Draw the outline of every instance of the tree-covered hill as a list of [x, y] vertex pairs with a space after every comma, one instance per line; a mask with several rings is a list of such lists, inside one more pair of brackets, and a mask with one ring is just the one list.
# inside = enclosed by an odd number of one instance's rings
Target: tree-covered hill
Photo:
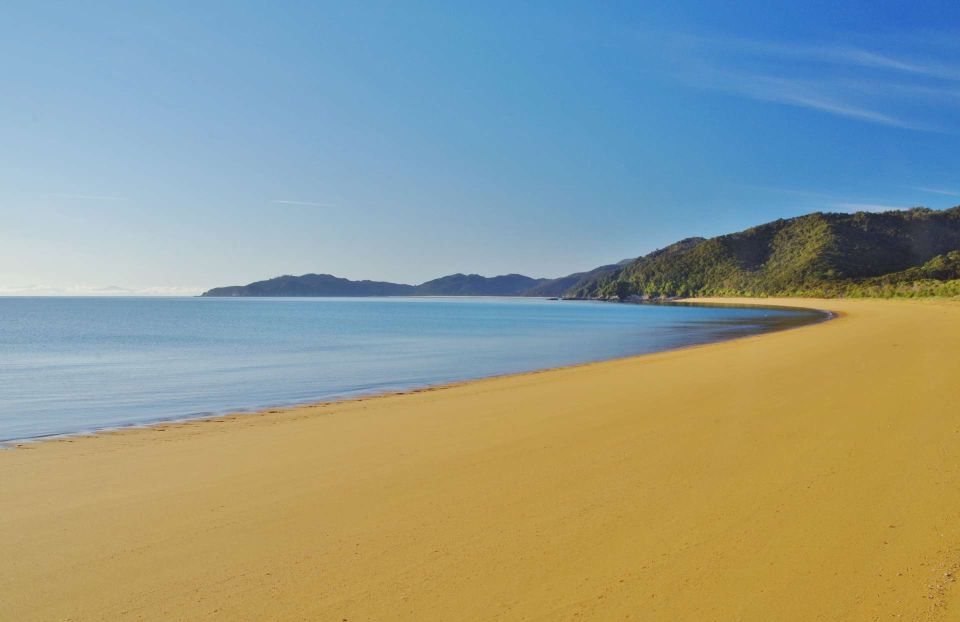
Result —
[[536, 279], [517, 274], [488, 277], [472, 274], [454, 274], [415, 285], [370, 281], [353, 281], [324, 274], [288, 275], [246, 285], [211, 289], [204, 296], [523, 296], [617, 299], [689, 296], [767, 295], [848, 296], [960, 296], [960, 206], [940, 211], [923, 208], [879, 213], [818, 213], [766, 223], [740, 232], [707, 239], [692, 236], [641, 257], [554, 279]]
[[475, 274], [466, 275], [458, 273], [425, 282], [415, 287], [412, 295], [427, 296], [523, 296], [529, 290], [547, 280], [537, 279], [518, 274], [511, 274], [492, 277], [485, 277]]
[[537, 297], [561, 297], [567, 292], [590, 280], [616, 272], [623, 266], [634, 261], [630, 259], [618, 263], [601, 266], [589, 271], [576, 273], [554, 279], [546, 279], [539, 284], [525, 291], [522, 295]]
[[306, 274], [299, 276], [286, 275], [262, 281], [254, 282], [244, 286], [232, 286], [215, 288], [203, 293], [204, 297], [307, 297], [316, 296], [339, 297], [362, 296], [397, 296], [410, 295], [415, 288], [410, 285], [365, 280], [361, 281], [354, 281], [326, 274]]
[[932, 294], [951, 295], [960, 288], [949, 280], [960, 278], [956, 251], [960, 251], [960, 207], [939, 211], [922, 208], [880, 213], [859, 212], [855, 214], [818, 213], [771, 222], [744, 231], [705, 240], [690, 239], [645, 256], [620, 269], [583, 282], [566, 292], [566, 297], [607, 298], [729, 295], [888, 295]]

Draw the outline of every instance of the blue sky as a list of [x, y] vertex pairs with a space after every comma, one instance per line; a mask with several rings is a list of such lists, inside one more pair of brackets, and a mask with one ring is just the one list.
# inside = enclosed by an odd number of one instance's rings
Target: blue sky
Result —
[[960, 205], [960, 2], [651, 2], [597, 3], [233, 2], [3, 3], [0, 21], [0, 293], [99, 293], [109, 286], [150, 293], [188, 292], [290, 273], [317, 272], [414, 283], [452, 272], [556, 276], [641, 254], [689, 235], [710, 236], [816, 210], [847, 211]]

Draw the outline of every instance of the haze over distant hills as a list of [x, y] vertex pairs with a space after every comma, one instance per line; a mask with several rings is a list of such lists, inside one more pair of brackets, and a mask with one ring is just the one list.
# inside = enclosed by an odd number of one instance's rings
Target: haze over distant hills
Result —
[[366, 296], [398, 296], [413, 295], [414, 286], [409, 285], [365, 280], [354, 281], [325, 274], [306, 274], [301, 276], [286, 275], [267, 280], [254, 282], [244, 286], [231, 286], [215, 288], [203, 293], [202, 296], [213, 297], [300, 297], [322, 296], [335, 297]]
[[513, 274], [491, 277], [485, 277], [475, 274], [466, 275], [458, 273], [429, 281], [415, 287], [412, 295], [461, 296], [526, 296], [531, 289], [548, 281], [548, 279], [536, 279], [518, 274]]
[[434, 279], [416, 286], [412, 285], [364, 280], [354, 281], [325, 274], [308, 274], [300, 276], [287, 275], [242, 286], [234, 286], [211, 289], [202, 295], [210, 297], [268, 297], [272, 296], [329, 297], [396, 296], [522, 296], [536, 286], [548, 282], [548, 279], [535, 279], [517, 274], [487, 277], [474, 274], [466, 275], [460, 273]]
[[490, 277], [456, 274], [435, 279], [416, 286], [374, 281], [354, 281], [323, 274], [279, 277], [242, 286], [214, 288], [203, 296], [523, 296], [616, 299], [711, 295], [825, 295], [960, 295], [960, 206], [940, 211], [923, 208], [879, 213], [860, 212], [848, 214], [818, 212], [795, 218], [774, 221], [736, 233], [710, 238], [690, 237], [643, 256], [554, 279], [537, 279], [517, 274]]

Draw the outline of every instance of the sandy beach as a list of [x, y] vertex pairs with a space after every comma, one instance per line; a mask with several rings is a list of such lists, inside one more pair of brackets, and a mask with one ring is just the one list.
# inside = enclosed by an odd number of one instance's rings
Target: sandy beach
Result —
[[0, 454], [0, 619], [5, 620], [668, 620], [960, 620], [960, 369], [960, 301], [767, 301], [763, 303], [836, 310], [838, 319], [789, 331], [646, 356], [479, 381], [433, 390], [28, 444]]

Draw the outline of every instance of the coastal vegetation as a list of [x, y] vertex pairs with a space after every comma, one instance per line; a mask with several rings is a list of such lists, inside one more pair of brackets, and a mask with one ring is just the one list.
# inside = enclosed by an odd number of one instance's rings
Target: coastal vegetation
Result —
[[847, 214], [818, 212], [790, 219], [781, 219], [738, 232], [707, 239], [700, 237], [687, 238], [643, 256], [554, 279], [537, 279], [518, 274], [490, 277], [456, 274], [413, 285], [371, 281], [352, 281], [324, 274], [288, 275], [247, 285], [211, 289], [203, 296], [472, 296], [533, 296], [617, 300], [656, 299], [699, 296], [942, 297], [960, 296], [960, 206], [940, 211], [924, 208], [879, 213], [861, 212]]
[[790, 219], [782, 219], [736, 233], [708, 239], [691, 238], [635, 260], [619, 270], [580, 284], [564, 294], [568, 297], [616, 299], [691, 296], [818, 296], [833, 297], [960, 296], [960, 207], [939, 211], [922, 208], [880, 213], [859, 212], [854, 214], [816, 213]]

